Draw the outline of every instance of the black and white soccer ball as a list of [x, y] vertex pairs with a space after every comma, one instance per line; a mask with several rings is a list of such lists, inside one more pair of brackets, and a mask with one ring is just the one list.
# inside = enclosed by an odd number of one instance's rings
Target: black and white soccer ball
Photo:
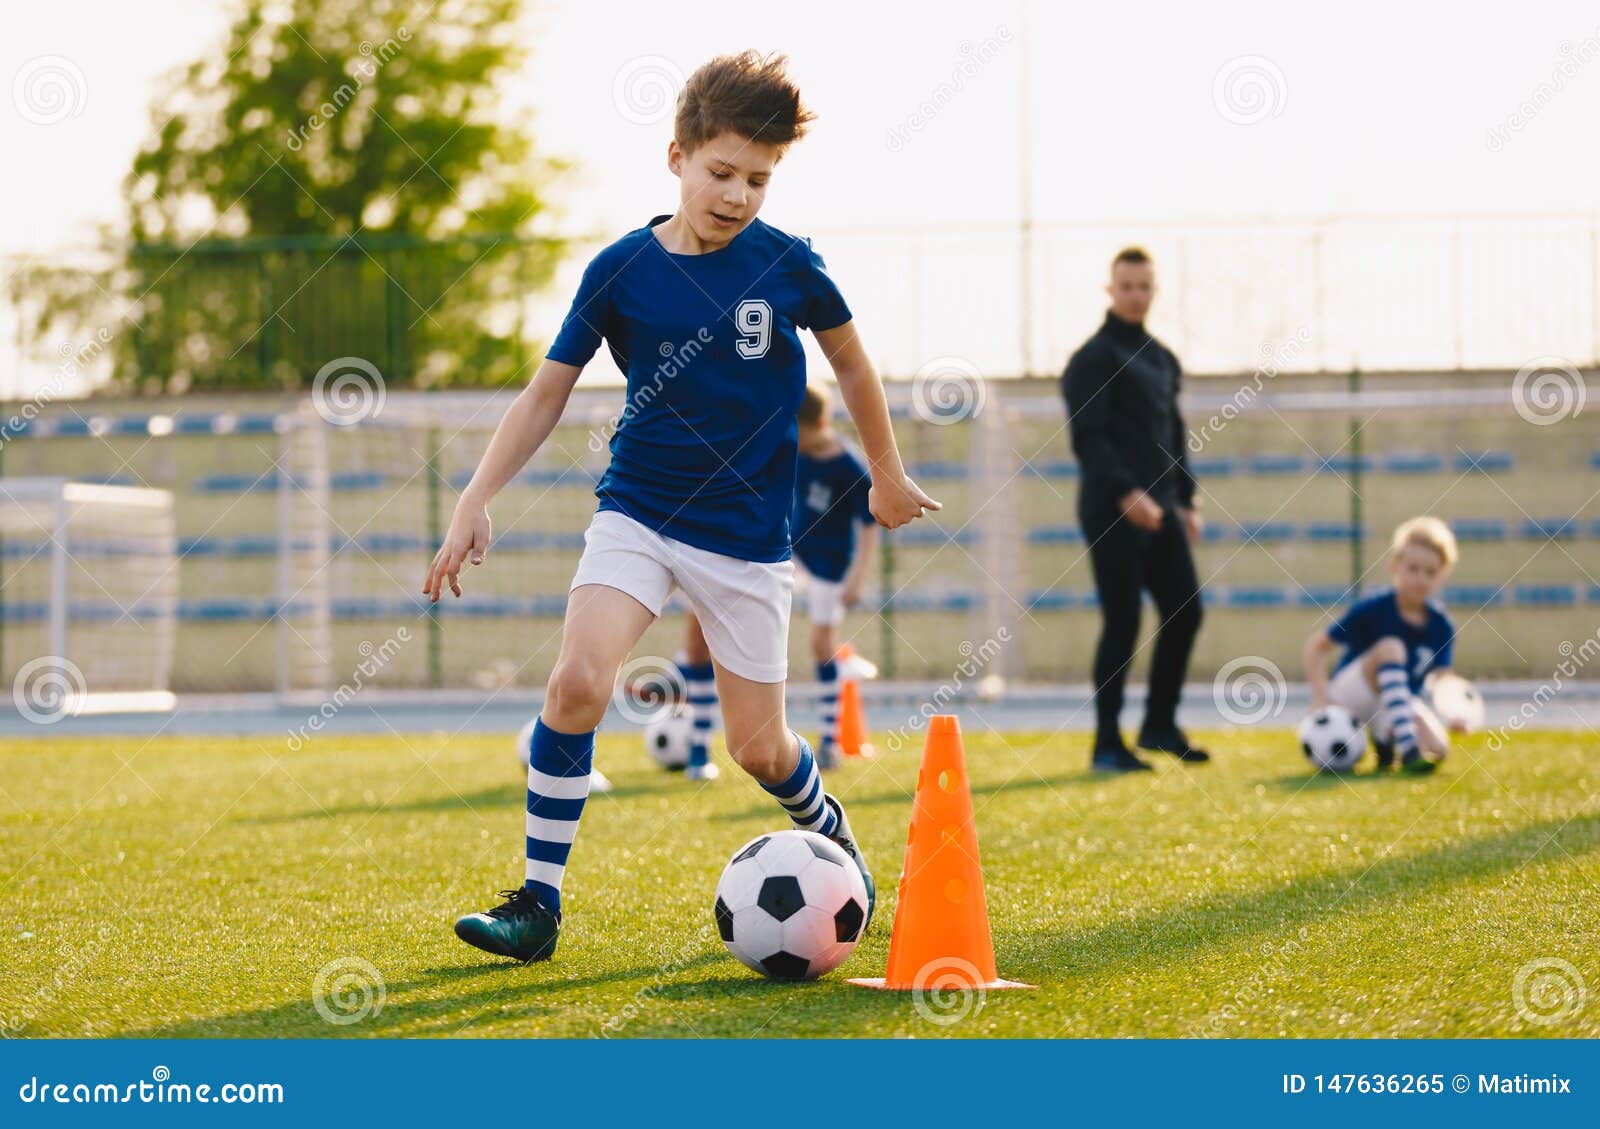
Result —
[[1353, 770], [1366, 751], [1368, 733], [1349, 710], [1337, 705], [1330, 705], [1313, 712], [1300, 723], [1298, 734], [1303, 753], [1318, 771], [1340, 773]]
[[646, 723], [644, 729], [644, 738], [647, 751], [653, 760], [661, 767], [669, 771], [681, 771], [687, 766], [692, 738], [692, 721], [687, 712], [680, 710], [662, 711]]
[[850, 955], [863, 933], [869, 900], [859, 869], [839, 845], [818, 833], [786, 830], [759, 836], [743, 846], [731, 859], [718, 882], [713, 910], [719, 933], [730, 952], [747, 967], [778, 980], [816, 979], [837, 967]]

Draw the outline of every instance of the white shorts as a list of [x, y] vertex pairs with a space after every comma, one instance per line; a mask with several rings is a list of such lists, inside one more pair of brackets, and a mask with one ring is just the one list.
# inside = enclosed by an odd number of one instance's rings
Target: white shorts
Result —
[[[1330, 702], [1349, 710], [1360, 724], [1369, 726], [1376, 740], [1387, 743], [1391, 739], [1390, 726], [1381, 708], [1381, 699], [1377, 691], [1369, 686], [1358, 659], [1349, 663], [1337, 671], [1329, 681], [1328, 692]], [[1444, 728], [1424, 699], [1411, 695], [1412, 712], [1420, 724], [1430, 720], [1437, 728]]]
[[813, 625], [837, 627], [843, 623], [846, 611], [843, 598], [844, 582], [822, 580], [808, 574], [805, 580], [804, 589], [807, 601], [809, 619]]
[[661, 534], [616, 511], [597, 511], [585, 535], [585, 548], [570, 586], [601, 585], [626, 593], [659, 617], [674, 586], [682, 589], [693, 606], [714, 660], [735, 675], [760, 683], [784, 683], [787, 675], [788, 630], [794, 581], [793, 561], [770, 563], [751, 562], [700, 549]]

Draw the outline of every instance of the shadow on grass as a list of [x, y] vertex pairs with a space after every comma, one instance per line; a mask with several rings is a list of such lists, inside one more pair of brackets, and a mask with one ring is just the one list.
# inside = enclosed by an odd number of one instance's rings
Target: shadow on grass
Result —
[[[1044, 788], [1070, 787], [1093, 784], [1107, 783], [1114, 779], [1084, 770], [1047, 777], [1035, 776], [991, 783], [973, 785], [970, 789], [972, 796], [983, 796], [1000, 793], [1009, 794]], [[894, 805], [905, 805], [909, 811], [914, 794], [909, 791], [880, 792], [868, 794], [851, 794], [839, 788], [835, 794], [839, 795], [848, 810]], [[733, 812], [710, 813], [706, 818], [715, 822], [739, 822], [759, 818], [770, 818], [774, 813], [773, 807], [769, 804]]]
[[[278, 1005], [214, 1017], [197, 1018], [121, 1033], [126, 1038], [216, 1038], [390, 1036], [471, 1034], [472, 1021], [490, 1007], [497, 1021], [509, 1016], [534, 1019], [565, 1015], [583, 1005], [551, 1001], [550, 997], [615, 983], [639, 981], [643, 993], [662, 995], [661, 965], [645, 965], [586, 976], [563, 975], [558, 953], [557, 963], [523, 966], [507, 960], [469, 958], [470, 963], [428, 969], [411, 980], [387, 983], [382, 1008], [357, 1022], [342, 1026], [323, 1019], [310, 996]], [[671, 963], [671, 976], [732, 960], [718, 951]], [[408, 993], [424, 992], [483, 977], [483, 982], [469, 991], [411, 999], [402, 998]], [[597, 1032], [604, 1018], [596, 1019]]]
[[1307, 927], [1315, 940], [1318, 924], [1349, 910], [1359, 910], [1381, 900], [1404, 902], [1459, 881], [1512, 872], [1533, 861], [1564, 855], [1576, 857], [1600, 849], [1600, 814], [1564, 820], [1551, 819], [1489, 837], [1441, 845], [1411, 856], [1389, 856], [1373, 864], [1302, 879], [1287, 887], [1203, 899], [1198, 902], [1078, 932], [1039, 932], [1005, 939], [1007, 974], [1026, 980], [1106, 974], [1135, 961], [1141, 969], [1192, 959], [1218, 943], [1232, 944], [1263, 936], [1278, 937]]
[[[236, 822], [247, 824], [279, 824], [319, 819], [369, 815], [439, 812], [443, 813], [505, 808], [524, 809], [526, 801], [526, 786], [519, 782], [461, 795], [450, 793], [403, 802], [354, 804], [281, 814], [239, 818]], [[591, 801], [623, 800], [639, 796], [656, 795], [669, 789], [668, 785], [623, 784], [615, 786], [611, 792], [592, 794]]]
[[1353, 773], [1316, 773], [1305, 771], [1269, 778], [1263, 778], [1256, 782], [1284, 791], [1325, 791], [1338, 788], [1341, 784], [1360, 785], [1368, 784], [1383, 785], [1393, 785], [1414, 783], [1425, 778], [1394, 771], [1369, 771]]

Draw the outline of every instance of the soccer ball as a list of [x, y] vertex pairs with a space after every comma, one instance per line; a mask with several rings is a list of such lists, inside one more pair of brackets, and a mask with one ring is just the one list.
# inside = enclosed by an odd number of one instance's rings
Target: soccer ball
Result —
[[716, 888], [714, 912], [718, 932], [730, 952], [746, 966], [775, 980], [815, 979], [838, 967], [852, 952], [864, 931], [868, 902], [866, 888], [858, 868], [840, 846], [818, 833], [787, 830], [760, 836], [744, 845], [730, 860]]
[[669, 771], [682, 771], [689, 761], [692, 733], [692, 721], [685, 711], [664, 711], [645, 724], [644, 739], [648, 753], [659, 766]]
[[1448, 674], [1430, 679], [1429, 694], [1434, 711], [1449, 727], [1461, 729], [1466, 732], [1474, 732], [1483, 728], [1485, 717], [1485, 705], [1480, 692], [1469, 680], [1453, 674]]
[[524, 769], [529, 768], [531, 757], [531, 742], [538, 718], [536, 717], [529, 720], [519, 732], [516, 739], [516, 748], [518, 759]]
[[1366, 751], [1367, 735], [1364, 727], [1356, 721], [1350, 711], [1340, 706], [1330, 705], [1314, 712], [1301, 722], [1298, 732], [1301, 747], [1305, 755], [1320, 772], [1345, 772], [1354, 768]]

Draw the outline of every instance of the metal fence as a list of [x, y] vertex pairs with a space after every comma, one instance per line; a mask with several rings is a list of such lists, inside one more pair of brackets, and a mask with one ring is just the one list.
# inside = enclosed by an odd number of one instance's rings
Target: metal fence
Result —
[[[492, 506], [497, 535], [487, 565], [469, 572], [466, 598], [431, 612], [417, 595], [423, 570], [510, 394], [389, 394], [380, 410], [353, 426], [336, 426], [299, 399], [206, 399], [57, 405], [0, 445], [5, 475], [52, 475], [172, 490], [180, 545], [174, 691], [317, 690], [358, 682], [409, 688], [540, 686], [554, 661], [566, 591], [605, 461], [604, 424], [622, 405], [618, 390], [582, 390], [544, 450]], [[1505, 372], [1473, 376], [1371, 376], [1354, 392], [1348, 375], [1193, 379], [1186, 409], [1210, 527], [1198, 554], [1208, 607], [1193, 670], [1201, 677], [1246, 654], [1295, 677], [1302, 640], [1357, 590], [1384, 582], [1382, 547], [1398, 520], [1428, 511], [1452, 521], [1464, 550], [1445, 596], [1462, 628], [1459, 665], [1480, 676], [1544, 677], [1562, 659], [1561, 643], [1592, 632], [1600, 615], [1600, 423], [1578, 400], [1595, 374], [1576, 373], [1559, 403]], [[1031, 681], [1086, 680], [1098, 626], [1087, 553], [1076, 525], [1076, 476], [1060, 403], [1048, 382], [987, 381], [975, 396], [945, 402], [919, 384], [892, 384], [897, 430], [911, 472], [946, 505], [938, 518], [886, 536], [877, 589], [846, 632], [893, 677], [942, 680], [980, 655], [985, 672]], [[31, 548], [8, 538], [0, 583], [8, 623], [39, 614], [9, 577]], [[641, 653], [669, 656], [679, 647], [680, 622], [669, 615], [646, 636]], [[791, 639], [796, 670], [805, 670], [803, 632]], [[7, 647], [4, 676], [30, 657]]]

